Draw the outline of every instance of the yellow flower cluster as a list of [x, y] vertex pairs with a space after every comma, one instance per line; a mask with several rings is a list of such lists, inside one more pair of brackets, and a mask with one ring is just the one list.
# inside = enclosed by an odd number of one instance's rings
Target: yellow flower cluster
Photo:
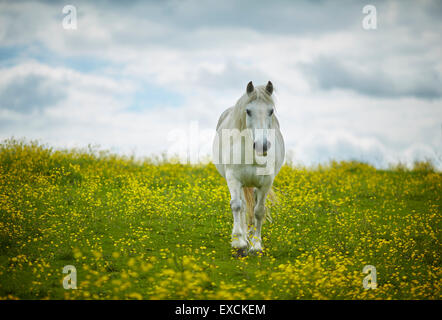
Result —
[[[161, 159], [136, 160], [93, 150], [73, 150], [59, 151], [33, 143], [8, 140], [0, 145], [0, 299], [441, 299], [441, 212], [442, 174], [434, 170], [429, 163], [417, 163], [412, 170], [400, 166], [386, 170], [376, 169], [366, 164], [354, 162], [334, 162], [313, 168], [283, 166], [273, 185], [278, 200], [268, 204], [275, 222], [263, 224], [264, 254], [233, 259], [229, 243], [232, 224], [227, 185], [213, 165], [187, 165], [171, 163]], [[377, 289], [363, 288], [363, 267], [372, 264], [377, 271]], [[76, 289], [65, 289], [63, 268], [68, 265], [76, 267]]]

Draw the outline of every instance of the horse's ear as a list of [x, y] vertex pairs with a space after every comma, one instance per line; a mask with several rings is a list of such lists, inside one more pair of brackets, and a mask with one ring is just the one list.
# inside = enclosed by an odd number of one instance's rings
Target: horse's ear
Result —
[[247, 87], [246, 91], [249, 96], [254, 90], [254, 87], [252, 81], [250, 81], [247, 86]]
[[271, 81], [268, 81], [267, 85], [266, 86], [266, 90], [269, 95], [271, 95], [273, 91], [273, 85]]

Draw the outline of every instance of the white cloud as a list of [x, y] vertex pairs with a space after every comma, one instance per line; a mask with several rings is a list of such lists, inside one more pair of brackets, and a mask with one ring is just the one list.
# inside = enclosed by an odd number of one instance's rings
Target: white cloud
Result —
[[[210, 130], [214, 130], [218, 117], [225, 108], [232, 106], [244, 91], [249, 79], [258, 85], [272, 79], [278, 96], [278, 113], [288, 148], [295, 151], [295, 159], [309, 165], [329, 158], [366, 160], [380, 166], [399, 160], [407, 161], [437, 153], [442, 147], [440, 142], [442, 51], [438, 33], [441, 23], [437, 15], [440, 6], [434, 3], [392, 2], [378, 4], [378, 30], [369, 33], [361, 29], [361, 3], [346, 2], [337, 7], [335, 2], [305, 3], [280, 2], [258, 5], [244, 2], [244, 6], [214, 2], [210, 6], [191, 1], [160, 3], [138, 2], [127, 7], [117, 3], [100, 3], [78, 2], [78, 29], [66, 31], [61, 26], [61, 6], [50, 3], [22, 2], [0, 4], [0, 47], [20, 48], [19, 52], [5, 58], [0, 77], [0, 92], [14, 92], [11, 88], [20, 89], [30, 100], [46, 99], [32, 112], [24, 113], [0, 103], [0, 137], [6, 138], [12, 135], [41, 140], [59, 146], [85, 146], [92, 143], [120, 152], [133, 152], [143, 155], [165, 151], [174, 143], [167, 139], [171, 131], [178, 129], [185, 133], [192, 122], [197, 121], [205, 139], [201, 144], [206, 153], [209, 149]], [[169, 94], [178, 94], [178, 103], [172, 106], [167, 98]], [[27, 78], [41, 85], [25, 91]], [[134, 110], [130, 107], [134, 101], [151, 107]], [[154, 103], [148, 99], [156, 89], [160, 92]], [[47, 88], [62, 93], [51, 97]]]

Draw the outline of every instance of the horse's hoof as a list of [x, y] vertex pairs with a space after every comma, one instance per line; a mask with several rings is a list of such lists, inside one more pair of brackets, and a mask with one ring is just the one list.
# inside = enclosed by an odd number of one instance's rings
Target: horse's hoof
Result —
[[235, 252], [231, 255], [236, 258], [242, 257], [246, 257], [247, 255], [247, 249], [245, 248], [238, 248], [233, 250], [235, 250]]
[[263, 254], [263, 250], [251, 250], [250, 249], [249, 254], [258, 256], [262, 256]]

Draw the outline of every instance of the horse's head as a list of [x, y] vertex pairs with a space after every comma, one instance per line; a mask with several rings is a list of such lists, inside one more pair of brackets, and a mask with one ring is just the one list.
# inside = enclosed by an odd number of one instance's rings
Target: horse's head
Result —
[[273, 128], [274, 106], [273, 100], [271, 96], [273, 92], [273, 86], [270, 80], [264, 88], [264, 86], [255, 88], [251, 80], [247, 86], [246, 93], [251, 98], [250, 102], [246, 104], [244, 109], [245, 115], [245, 127], [251, 131], [253, 139], [253, 147], [256, 153], [261, 156], [266, 156], [268, 151], [272, 146], [269, 137], [269, 131]]

